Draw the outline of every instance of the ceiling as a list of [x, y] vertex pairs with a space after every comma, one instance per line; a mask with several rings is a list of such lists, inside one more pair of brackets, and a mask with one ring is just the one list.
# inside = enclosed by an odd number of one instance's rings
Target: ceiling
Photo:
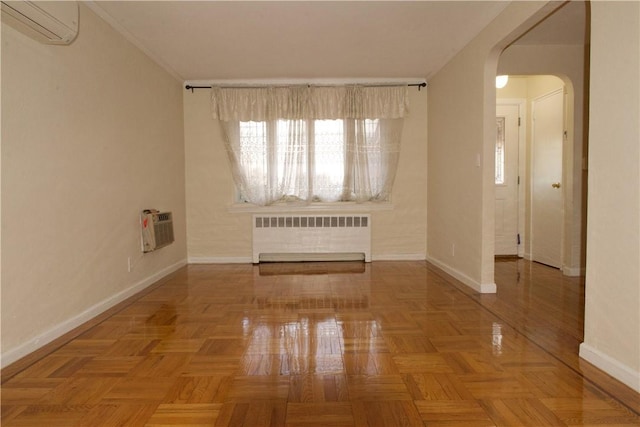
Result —
[[572, 45], [580, 45], [585, 43], [586, 21], [586, 5], [584, 1], [576, 1], [574, 0], [566, 3], [559, 9], [528, 32], [517, 41], [516, 44], [530, 45], [534, 44], [541, 45], [555, 45], [559, 44]]
[[[177, 78], [184, 81], [221, 80], [257, 80], [402, 79], [412, 78], [427, 79], [436, 72], [474, 37], [509, 4], [504, 1], [196, 1], [102, 1], [88, 3], [92, 9]], [[535, 42], [535, 34], [524, 41]]]

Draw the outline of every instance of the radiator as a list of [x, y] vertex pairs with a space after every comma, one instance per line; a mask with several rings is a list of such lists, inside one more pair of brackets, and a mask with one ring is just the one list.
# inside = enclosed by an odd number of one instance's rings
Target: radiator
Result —
[[273, 216], [253, 215], [253, 263], [280, 261], [313, 261], [358, 260], [371, 261], [371, 227], [370, 214], [350, 214], [348, 215], [281, 215]]
[[172, 212], [159, 212], [155, 210], [144, 210], [141, 215], [142, 240], [143, 252], [150, 252], [168, 245], [174, 241], [174, 237], [172, 216]]

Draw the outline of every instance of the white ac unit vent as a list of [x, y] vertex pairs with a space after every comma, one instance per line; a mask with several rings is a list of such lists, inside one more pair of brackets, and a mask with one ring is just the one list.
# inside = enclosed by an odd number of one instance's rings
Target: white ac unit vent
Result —
[[172, 212], [159, 212], [155, 210], [144, 210], [141, 215], [142, 238], [143, 252], [150, 252], [168, 245], [174, 241], [174, 237], [172, 216]]
[[78, 33], [79, 13], [77, 1], [26, 1], [19, 0], [15, 1], [1, 1], [2, 21], [29, 36], [44, 43], [51, 44], [70, 44], [76, 37]]

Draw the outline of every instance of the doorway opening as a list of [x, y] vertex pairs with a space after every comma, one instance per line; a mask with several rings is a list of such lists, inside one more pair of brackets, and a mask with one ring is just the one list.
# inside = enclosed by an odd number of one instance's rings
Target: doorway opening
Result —
[[560, 269], [565, 275], [576, 276], [583, 274], [583, 236], [581, 231], [584, 214], [581, 203], [575, 204], [582, 194], [582, 166], [576, 171], [575, 157], [582, 154], [573, 152], [576, 145], [574, 128], [577, 123], [575, 118], [573, 84], [568, 78], [549, 75], [515, 75], [509, 77], [507, 85], [500, 89], [496, 89], [496, 120], [495, 257], [517, 257], [535, 261]]
[[[497, 74], [510, 76], [506, 86], [496, 90], [497, 106], [503, 100], [524, 102], [524, 114], [521, 110], [521, 123], [525, 128], [525, 147], [518, 152], [520, 160], [519, 165], [520, 187], [525, 188], [519, 192], [518, 204], [520, 211], [518, 218], [520, 245], [518, 256], [548, 264], [560, 269], [566, 276], [581, 276], [585, 274], [586, 260], [586, 207], [588, 139], [589, 59], [590, 32], [589, 27], [589, 2], [566, 2], [543, 20], [524, 32], [499, 53]], [[546, 129], [555, 129], [561, 129], [553, 132], [556, 144], [536, 145], [534, 139], [545, 139]], [[545, 170], [549, 162], [535, 162], [541, 159], [556, 158], [555, 173]], [[545, 243], [545, 233], [555, 239], [555, 243], [541, 246], [536, 243]], [[552, 210], [545, 208], [555, 197], [555, 214], [544, 215]], [[551, 118], [561, 116], [563, 121], [549, 122]], [[500, 255], [496, 244], [493, 255]], [[557, 113], [544, 114], [554, 108]], [[554, 158], [546, 149], [556, 153]], [[542, 121], [548, 123], [539, 128]]]

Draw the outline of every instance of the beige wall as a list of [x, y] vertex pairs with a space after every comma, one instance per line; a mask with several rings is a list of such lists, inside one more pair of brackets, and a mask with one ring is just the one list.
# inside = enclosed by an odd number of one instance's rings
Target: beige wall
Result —
[[469, 286], [481, 292], [495, 292], [494, 275], [494, 196], [495, 110], [495, 78], [499, 53], [511, 42], [538, 21], [555, 6], [542, 2], [513, 2], [473, 40], [430, 80], [428, 128], [429, 132], [428, 170], [428, 223], [427, 258]]
[[[2, 24], [2, 365], [6, 365], [96, 315], [183, 264], [186, 260], [182, 91], [181, 85], [81, 4], [80, 9], [80, 33], [70, 46], [53, 46], [41, 44]], [[174, 212], [176, 239], [175, 243], [154, 253], [142, 255], [140, 247], [139, 214], [144, 207], [170, 210]], [[128, 271], [128, 257], [134, 262], [132, 272]]]
[[590, 111], [589, 142], [589, 170], [585, 334], [580, 355], [640, 392], [640, 79], [640, 2], [592, 2]]
[[[211, 118], [208, 90], [200, 90], [193, 93], [184, 91], [184, 105], [188, 254], [190, 262], [250, 262], [252, 253], [251, 242], [251, 213], [230, 210], [234, 197], [234, 186], [218, 123]], [[405, 120], [398, 171], [392, 195], [393, 210], [372, 210], [372, 259], [424, 259], [426, 247], [426, 174], [427, 136], [426, 119], [427, 92], [410, 89], [410, 114]]]

